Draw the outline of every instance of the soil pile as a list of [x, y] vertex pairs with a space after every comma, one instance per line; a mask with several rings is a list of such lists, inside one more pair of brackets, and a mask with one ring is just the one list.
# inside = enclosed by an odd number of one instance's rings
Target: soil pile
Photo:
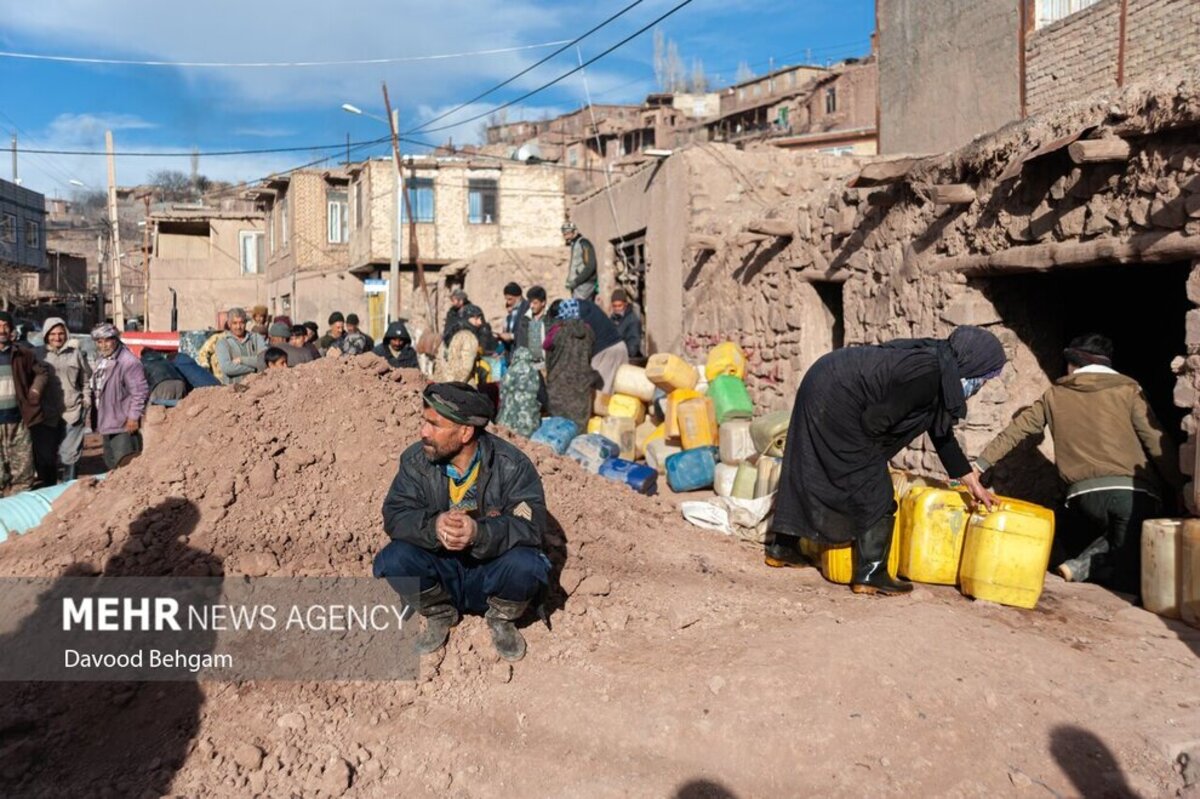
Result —
[[[1094, 586], [1066, 585], [1051, 577], [1039, 609], [1028, 613], [964, 599], [951, 587], [918, 587], [910, 597], [874, 601], [824, 583], [814, 570], [766, 570], [756, 549], [683, 524], [673, 504], [600, 479], [542, 447], [519, 441], [543, 474], [552, 522], [545, 542], [555, 564], [552, 629], [536, 621], [524, 628], [530, 654], [515, 667], [496, 658], [482, 618], [465, 618], [445, 651], [425, 659], [418, 682], [325, 682], [0, 684], [0, 794], [7, 796], [614, 796], [959, 795], [1172, 795], [1194, 777], [1174, 760], [1200, 730], [1200, 634], [1135, 608]], [[0, 547], [0, 571], [10, 575], [367, 575], [375, 552], [386, 543], [379, 510], [401, 451], [418, 437], [421, 381], [418, 373], [394, 371], [369, 354], [258, 376], [239, 389], [197, 391], [168, 414], [145, 455], [99, 484], [83, 481], [66, 494], [40, 528]]]

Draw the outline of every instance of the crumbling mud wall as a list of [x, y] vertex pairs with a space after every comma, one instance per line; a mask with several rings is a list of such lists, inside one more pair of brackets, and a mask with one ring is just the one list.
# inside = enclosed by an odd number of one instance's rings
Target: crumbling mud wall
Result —
[[[1200, 247], [1200, 145], [1194, 133], [1200, 118], [1200, 81], [1195, 70], [1180, 77], [1106, 93], [1002, 129], [950, 154], [904, 163], [902, 170], [851, 189], [845, 180], [852, 164], [713, 148], [688, 150], [691, 212], [684, 271], [683, 343], [687, 354], [698, 359], [716, 341], [734, 337], [752, 356], [748, 384], [760, 407], [767, 409], [789, 404], [806, 367], [832, 339], [813, 298], [824, 284], [840, 284], [845, 344], [874, 343], [900, 336], [943, 336], [960, 324], [988, 325], [1004, 341], [1011, 360], [1003, 375], [976, 398], [961, 433], [969, 455], [976, 455], [989, 439], [1062, 373], [1061, 348], [1073, 334], [1114, 329], [1118, 340], [1118, 367], [1159, 382], [1174, 369], [1179, 381], [1164, 404], [1160, 391], [1151, 400], [1174, 432], [1195, 436], [1196, 420], [1171, 406], [1192, 410], [1200, 384], [1200, 313], [1182, 300], [1200, 303], [1200, 275], [1187, 278]], [[1049, 440], [1000, 472], [1015, 487], [1053, 485]], [[1075, 163], [1070, 146], [1076, 139], [1122, 139], [1130, 145], [1128, 155], [1103, 162]], [[920, 442], [898, 465], [938, 472], [937, 458]], [[1163, 285], [1163, 294], [1146, 295], [1143, 285], [1152, 280]], [[1030, 273], [1050, 279], [1023, 283], [1012, 282]], [[1092, 286], [1104, 286], [1100, 300], [1088, 298]], [[1184, 461], [1194, 449], [1194, 439], [1184, 449]]]

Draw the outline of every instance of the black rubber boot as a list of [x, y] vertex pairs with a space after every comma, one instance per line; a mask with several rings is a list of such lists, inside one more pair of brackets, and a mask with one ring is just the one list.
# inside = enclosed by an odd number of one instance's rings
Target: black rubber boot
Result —
[[887, 565], [892, 539], [895, 516], [889, 513], [856, 539], [853, 546], [854, 567], [851, 582], [851, 588], [854, 593], [892, 595], [911, 592], [913, 587], [911, 583], [893, 578], [887, 571]]
[[418, 653], [422, 655], [433, 653], [442, 648], [447, 642], [450, 629], [460, 621], [461, 615], [453, 603], [449, 594], [442, 585], [422, 591], [419, 596], [420, 604], [419, 612], [425, 619], [425, 628], [418, 636], [415, 644]]
[[799, 537], [779, 533], [775, 533], [772, 543], [766, 545], [764, 549], [764, 561], [767, 566], [778, 568], [789, 567], [800, 568], [810, 565], [807, 558], [799, 551]]
[[76, 464], [72, 464], [68, 465], [64, 465], [60, 467], [61, 471], [60, 482], [67, 482], [76, 479]]
[[515, 625], [528, 607], [529, 601], [512, 601], [493, 596], [488, 598], [488, 609], [484, 615], [496, 650], [503, 659], [514, 662], [522, 659], [526, 652], [526, 643], [522, 635]]

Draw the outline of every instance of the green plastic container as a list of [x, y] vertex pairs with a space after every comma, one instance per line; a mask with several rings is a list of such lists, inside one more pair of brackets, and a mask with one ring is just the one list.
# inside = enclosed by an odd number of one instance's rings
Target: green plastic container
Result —
[[753, 415], [753, 404], [742, 379], [731, 375], [719, 375], [710, 382], [706, 395], [713, 400], [718, 424], [723, 424], [727, 421], [737, 419], [750, 419]]

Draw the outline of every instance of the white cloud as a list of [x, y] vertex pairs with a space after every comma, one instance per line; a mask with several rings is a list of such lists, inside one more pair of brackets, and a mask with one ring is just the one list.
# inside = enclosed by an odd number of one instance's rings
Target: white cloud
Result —
[[263, 138], [283, 138], [295, 135], [297, 131], [282, 127], [276, 127], [266, 126], [264, 127], [243, 127], [235, 128], [232, 132], [236, 135]]
[[140, 130], [157, 128], [156, 124], [142, 119], [135, 115], [125, 114], [61, 113], [49, 123], [47, 136], [57, 141], [78, 142], [91, 140], [98, 135], [102, 140], [105, 130]]

